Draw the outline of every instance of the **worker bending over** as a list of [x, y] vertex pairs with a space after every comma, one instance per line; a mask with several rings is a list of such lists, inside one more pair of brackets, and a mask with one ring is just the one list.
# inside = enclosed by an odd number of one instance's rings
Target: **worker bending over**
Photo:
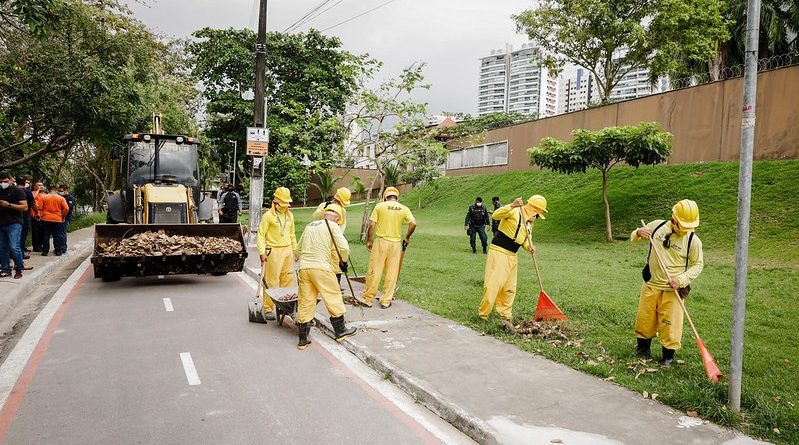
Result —
[[483, 297], [478, 310], [478, 314], [483, 320], [487, 320], [492, 310], [496, 305], [496, 312], [505, 320], [512, 321], [512, 308], [515, 296], [517, 284], [517, 271], [518, 267], [517, 254], [519, 246], [534, 254], [535, 248], [530, 239], [535, 218], [545, 219], [544, 215], [547, 205], [546, 199], [540, 195], [532, 195], [525, 204], [522, 198], [518, 198], [508, 205], [501, 207], [491, 215], [494, 220], [499, 221], [498, 230], [491, 243], [487, 256], [484, 279]]
[[321, 294], [338, 342], [356, 333], [356, 328], [347, 328], [344, 321], [345, 308], [342, 294], [335, 276], [330, 254], [331, 250], [337, 250], [337, 263], [347, 261], [349, 254], [349, 246], [338, 223], [344, 216], [344, 209], [335, 203], [325, 207], [323, 219], [310, 222], [304, 230], [299, 243], [300, 255], [297, 323], [299, 331], [298, 349], [305, 349], [311, 342], [308, 337], [310, 329], [309, 323], [314, 317], [317, 296]]
[[[342, 233], [346, 233], [347, 217], [346, 207], [350, 205], [351, 191], [347, 188], [342, 187], [337, 190], [331, 201], [324, 202], [320, 203], [313, 215], [314, 220], [320, 220], [324, 218], [325, 208], [330, 204], [336, 204], [340, 206], [342, 210], [342, 216], [339, 220], [338, 223], [341, 229]], [[334, 260], [332, 263], [338, 281], [340, 282], [342, 270], [339, 266], [339, 263], [335, 255], [335, 252], [331, 252], [331, 255]], [[344, 268], [347, 268], [345, 261]]]
[[[258, 250], [262, 264], [266, 263], [263, 278], [266, 288], [287, 287], [295, 286], [293, 260], [296, 255], [297, 245], [295, 231], [294, 217], [289, 208], [292, 200], [289, 189], [280, 186], [275, 192], [271, 208], [263, 214], [258, 230], [256, 241]], [[262, 294], [264, 318], [266, 320], [275, 320], [275, 306], [265, 289]]]
[[[391, 306], [401, 265], [400, 261], [402, 253], [409, 243], [410, 238], [416, 227], [414, 218], [409, 208], [398, 202], [399, 192], [395, 187], [388, 187], [384, 193], [384, 201], [377, 204], [371, 214], [367, 240], [367, 249], [371, 252], [366, 281], [366, 289], [363, 295], [363, 299], [367, 306], [371, 307], [384, 271], [385, 277], [382, 296], [380, 300], [381, 308], [386, 309]], [[405, 237], [401, 237], [403, 223], [407, 223], [408, 227]], [[372, 241], [374, 234], [376, 239]]]
[[[675, 290], [683, 299], [687, 296], [692, 281], [698, 277], [703, 268], [703, 258], [702, 243], [694, 231], [699, 224], [699, 210], [696, 202], [686, 199], [679, 202], [673, 206], [671, 220], [655, 220], [636, 230], [631, 233], [631, 241], [651, 239], [650, 248], [647, 263], [643, 271], [644, 282], [641, 288], [635, 326], [635, 333], [637, 340], [636, 356], [649, 357], [652, 338], [659, 333], [662, 349], [661, 366], [672, 366], [675, 351], [681, 347], [681, 341], [683, 325], [683, 312]], [[655, 249], [667, 267], [664, 271], [651, 249]]]

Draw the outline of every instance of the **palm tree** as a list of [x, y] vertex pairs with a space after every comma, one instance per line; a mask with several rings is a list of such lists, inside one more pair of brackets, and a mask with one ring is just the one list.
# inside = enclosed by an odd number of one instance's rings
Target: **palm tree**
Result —
[[343, 177], [339, 176], [333, 176], [333, 169], [328, 169], [324, 170], [320, 170], [316, 172], [317, 182], [312, 182], [312, 185], [318, 189], [323, 200], [329, 200], [336, 183]]
[[397, 186], [400, 182], [401, 178], [402, 168], [396, 163], [388, 163], [383, 169], [383, 181], [384, 187], [393, 187]]

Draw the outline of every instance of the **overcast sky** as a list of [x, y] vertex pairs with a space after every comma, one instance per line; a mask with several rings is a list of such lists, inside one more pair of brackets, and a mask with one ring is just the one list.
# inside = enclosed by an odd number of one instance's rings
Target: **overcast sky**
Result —
[[[371, 13], [329, 30], [325, 34], [338, 36], [347, 50], [356, 54], [367, 53], [384, 63], [380, 78], [393, 77], [404, 67], [416, 61], [426, 62], [425, 78], [432, 86], [430, 91], [418, 94], [418, 99], [429, 102], [429, 115], [444, 111], [476, 113], [479, 58], [487, 55], [493, 49], [503, 48], [506, 42], [517, 46], [526, 41], [525, 37], [517, 33], [510, 16], [532, 6], [531, 0], [395, 0]], [[216, 28], [249, 27], [255, 30], [258, 0], [147, 0], [146, 4], [132, 4], [135, 17], [164, 34], [179, 37], [187, 37], [195, 30], [207, 26]], [[268, 0], [268, 29], [282, 31], [324, 0]], [[311, 27], [323, 29], [346, 20], [386, 2], [388, 0], [342, 0], [335, 7], [299, 30], [304, 31]], [[325, 7], [336, 4], [339, 0], [333, 0]]]

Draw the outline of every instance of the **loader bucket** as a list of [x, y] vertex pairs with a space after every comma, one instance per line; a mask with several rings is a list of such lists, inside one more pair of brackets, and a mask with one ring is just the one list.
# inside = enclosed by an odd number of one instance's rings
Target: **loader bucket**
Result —
[[[229, 272], [239, 272], [243, 270], [247, 252], [240, 224], [97, 224], [95, 228], [94, 251], [91, 259], [95, 277], [110, 281], [122, 277], [188, 274], [223, 274]], [[230, 238], [240, 242], [241, 250], [236, 253], [219, 254], [215, 253], [201, 254], [194, 254], [127, 256], [111, 256], [103, 253], [101, 246], [149, 231], [156, 232], [162, 229], [166, 235], [177, 235], [201, 237]]]

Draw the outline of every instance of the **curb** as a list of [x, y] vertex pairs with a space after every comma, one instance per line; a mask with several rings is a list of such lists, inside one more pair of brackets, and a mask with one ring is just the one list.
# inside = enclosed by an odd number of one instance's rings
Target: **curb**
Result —
[[[457, 405], [447, 400], [445, 396], [428, 387], [413, 376], [368, 349], [357, 344], [349, 338], [339, 343], [348, 351], [377, 372], [381, 374], [428, 409], [472, 439], [481, 444], [495, 445], [499, 443], [492, 429], [480, 419], [472, 415]], [[316, 327], [328, 337], [335, 339], [334, 331], [328, 319], [315, 313]], [[245, 266], [245, 273], [256, 280], [259, 280], [259, 273], [249, 267]]]
[[[61, 256], [57, 259], [38, 268], [35, 279], [29, 279], [22, 282], [17, 281], [20, 285], [6, 294], [2, 302], [0, 302], [0, 320], [4, 320], [17, 309], [17, 306], [37, 288], [43, 282], [38, 277], [50, 275], [56, 268], [68, 262], [73, 261], [77, 258], [85, 258], [90, 252], [93, 245], [93, 237], [77, 243], [70, 248], [70, 254]], [[12, 285], [16, 286], [17, 282]]]

